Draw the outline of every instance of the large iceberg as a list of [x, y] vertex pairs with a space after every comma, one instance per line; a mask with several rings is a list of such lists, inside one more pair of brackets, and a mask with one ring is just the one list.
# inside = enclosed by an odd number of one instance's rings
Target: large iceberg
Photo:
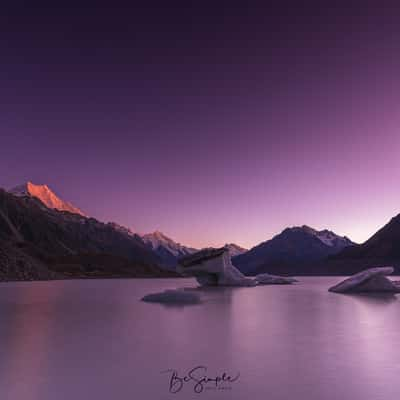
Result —
[[329, 289], [329, 291], [337, 293], [363, 293], [367, 292], [374, 293], [372, 292], [396, 293], [400, 293], [400, 282], [392, 281], [385, 276], [394, 273], [394, 268], [390, 267], [379, 267], [375, 268], [371, 268], [356, 274]]
[[226, 247], [216, 249], [205, 249], [180, 259], [177, 271], [184, 276], [191, 276], [195, 277], [200, 285], [205, 286], [254, 286], [264, 284], [288, 284], [297, 281], [292, 278], [288, 278], [265, 274], [258, 275], [252, 278], [244, 275], [234, 266], [232, 265], [230, 253]]

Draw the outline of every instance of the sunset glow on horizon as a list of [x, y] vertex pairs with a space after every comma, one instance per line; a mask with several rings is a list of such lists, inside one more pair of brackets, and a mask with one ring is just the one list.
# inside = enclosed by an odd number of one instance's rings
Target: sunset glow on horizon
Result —
[[[337, 10], [319, 9], [317, 5], [302, 10], [302, 19], [297, 19], [299, 9], [268, 8], [264, 5], [250, 10], [215, 8], [215, 15], [209, 15], [200, 7], [175, 13], [164, 9], [141, 8], [134, 18], [118, 14], [108, 25], [111, 8], [82, 9], [82, 15], [73, 15], [62, 9], [32, 10], [19, 17], [19, 24], [0, 19], [7, 38], [1, 45], [1, 106], [0, 187], [10, 188], [27, 181], [47, 185], [86, 214], [103, 221], [113, 221], [143, 233], [159, 230], [182, 244], [195, 247], [218, 246], [232, 242], [247, 248], [271, 238], [287, 227], [305, 225], [318, 229], [328, 229], [359, 243], [365, 241], [400, 211], [400, 56], [397, 50], [400, 34], [392, 10], [374, 8]], [[86, 24], [88, 15], [96, 17], [88, 31]], [[39, 24], [43, 29], [31, 32], [25, 27]]]

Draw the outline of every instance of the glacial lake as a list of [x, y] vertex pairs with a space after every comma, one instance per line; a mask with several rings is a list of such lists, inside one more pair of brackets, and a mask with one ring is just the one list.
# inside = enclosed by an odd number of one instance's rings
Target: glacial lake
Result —
[[[328, 288], [342, 279], [337, 277], [301, 277], [299, 284], [283, 286], [263, 286], [252, 288], [217, 288], [201, 290], [203, 304], [186, 306], [169, 306], [139, 302], [142, 295], [170, 288], [197, 287], [194, 279], [83, 280], [77, 281], [0, 283], [0, 398], [10, 400], [73, 400], [229, 399], [380, 400], [394, 400], [400, 397], [400, 296], [341, 295], [328, 292]], [[194, 393], [194, 380], [178, 381], [191, 371], [195, 377], [205, 373], [195, 367], [206, 367], [208, 378], [223, 377], [223, 382], [210, 381], [196, 387], [200, 393]], [[169, 392], [171, 379], [173, 392]]]

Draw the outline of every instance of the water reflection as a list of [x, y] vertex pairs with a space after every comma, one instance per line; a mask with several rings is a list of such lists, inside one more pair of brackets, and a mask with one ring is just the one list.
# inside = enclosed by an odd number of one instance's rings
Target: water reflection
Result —
[[[203, 393], [200, 398], [237, 399], [250, 398], [328, 400], [359, 398], [365, 400], [396, 400], [400, 387], [398, 376], [399, 355], [395, 348], [398, 340], [400, 304], [393, 295], [338, 295], [327, 291], [337, 278], [303, 278], [298, 285], [227, 288], [201, 288], [192, 280], [116, 280], [6, 284], [0, 284], [0, 379], [1, 399], [48, 400], [87, 399], [106, 400], [159, 399], [168, 397], [166, 376], [160, 372], [172, 368], [184, 373], [197, 365], [206, 365], [211, 373], [224, 371], [241, 373], [240, 381], [231, 391], [224, 393]], [[179, 287], [198, 293], [204, 301], [200, 305], [173, 308], [139, 301], [145, 294]], [[183, 390], [181, 398], [198, 400], [199, 395]]]
[[396, 302], [398, 298], [397, 298], [396, 294], [392, 293], [348, 293], [346, 294], [339, 294], [342, 296], [347, 296], [356, 300], [359, 300], [363, 302], [375, 305], [385, 305], [391, 303]]
[[182, 301], [181, 303], [177, 302], [150, 302], [147, 304], [155, 304], [165, 308], [174, 309], [183, 309], [187, 307], [198, 307], [206, 302], [207, 303], [217, 303], [227, 305], [232, 302], [232, 297], [234, 293], [243, 288], [239, 287], [216, 287], [189, 286], [185, 287], [179, 287], [175, 289], [193, 293], [199, 295], [200, 301], [199, 303], [190, 303]]
[[57, 299], [62, 295], [62, 291], [58, 291], [55, 287], [44, 284], [39, 293], [37, 287], [24, 283], [16, 284], [11, 300], [6, 303], [1, 303], [2, 327], [1, 337], [2, 347], [9, 350], [2, 353], [0, 360], [0, 385], [4, 398], [11, 399], [23, 399], [32, 400], [41, 399], [41, 389], [47, 382], [42, 378], [47, 376], [48, 366], [48, 341], [52, 333], [54, 320], [52, 315], [57, 306]]

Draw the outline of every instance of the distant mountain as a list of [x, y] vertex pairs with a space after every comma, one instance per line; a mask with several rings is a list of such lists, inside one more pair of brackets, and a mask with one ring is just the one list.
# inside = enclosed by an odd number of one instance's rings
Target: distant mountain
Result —
[[[160, 257], [164, 264], [166, 266], [170, 269], [175, 269], [177, 263], [180, 258], [199, 251], [199, 249], [186, 246], [174, 241], [163, 233], [156, 230], [155, 232], [147, 234], [141, 236], [143, 241]], [[248, 250], [233, 243], [230, 243], [225, 245], [232, 257], [242, 254]]]
[[248, 251], [249, 250], [232, 243], [226, 243], [224, 247], [228, 248], [229, 254], [230, 252], [231, 257], [234, 257], [242, 254]]
[[153, 250], [161, 259], [166, 266], [171, 267], [175, 267], [179, 258], [193, 253], [199, 250], [197, 249], [188, 247], [176, 242], [161, 232], [155, 230], [155, 232], [147, 234], [141, 236], [143, 241], [147, 244], [149, 248]]
[[139, 236], [112, 223], [103, 223], [93, 218], [88, 218], [79, 214], [46, 207], [42, 201], [33, 195], [12, 194], [0, 189], [0, 280], [50, 279], [72, 277], [124, 277], [147, 276], [165, 276], [166, 273], [159, 268], [160, 260], [158, 256], [148, 248]]
[[318, 231], [307, 226], [288, 228], [272, 239], [262, 243], [243, 254], [233, 258], [233, 263], [244, 273], [249, 275], [266, 272], [275, 273], [290, 271], [297, 273], [298, 269], [308, 268], [304, 264], [311, 264], [324, 259], [331, 255], [336, 254], [348, 247], [354, 244], [346, 237], [342, 237], [330, 231], [326, 230]]
[[46, 185], [37, 185], [30, 182], [27, 182], [12, 189], [8, 191], [17, 196], [31, 196], [37, 198], [47, 207], [52, 209], [56, 209], [60, 211], [66, 211], [84, 216], [84, 214], [81, 210], [74, 206], [70, 203], [62, 200]]

